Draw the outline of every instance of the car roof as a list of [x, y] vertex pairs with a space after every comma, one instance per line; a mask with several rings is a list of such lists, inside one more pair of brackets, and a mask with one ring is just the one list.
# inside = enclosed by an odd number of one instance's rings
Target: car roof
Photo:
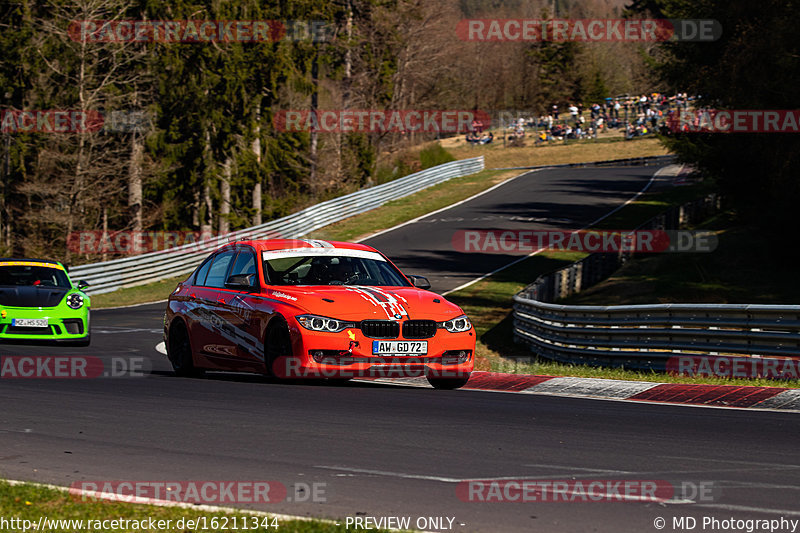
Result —
[[27, 258], [11, 258], [5, 257], [7, 258], [0, 258], [0, 262], [27, 262], [40, 263], [44, 265], [57, 265], [62, 266], [60, 262], [52, 260], [41, 259]]
[[354, 250], [373, 251], [378, 251], [373, 248], [364, 244], [335, 241], [329, 241], [314, 239], [268, 239], [264, 240], [257, 240], [237, 241], [229, 245], [248, 245], [254, 247], [257, 251], [272, 250], [283, 250], [307, 248], [334, 248]]

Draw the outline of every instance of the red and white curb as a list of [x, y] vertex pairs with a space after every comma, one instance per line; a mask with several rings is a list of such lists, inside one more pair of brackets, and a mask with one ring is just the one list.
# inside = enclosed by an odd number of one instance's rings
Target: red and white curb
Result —
[[[745, 408], [791, 412], [800, 412], [800, 389], [790, 389], [779, 387], [662, 383], [605, 379], [512, 374], [475, 371], [463, 389], [599, 399], [713, 407]], [[424, 377], [408, 378], [369, 378], [370, 382], [376, 383], [411, 386], [430, 387]]]

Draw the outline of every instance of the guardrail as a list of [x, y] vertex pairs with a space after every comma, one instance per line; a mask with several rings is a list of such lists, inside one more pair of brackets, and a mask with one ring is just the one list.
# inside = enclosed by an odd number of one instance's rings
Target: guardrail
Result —
[[[562, 305], [553, 303], [556, 299], [571, 295], [600, 281], [612, 273], [631, 256], [631, 252], [591, 254], [582, 260], [556, 271], [542, 276], [514, 297], [514, 340], [527, 344], [539, 356], [563, 362], [664, 370], [669, 359], [682, 356], [777, 357], [800, 357], [800, 305], [702, 304], [670, 304], [603, 306]], [[638, 229], [675, 229], [702, 219], [720, 208], [721, 200], [714, 194], [705, 198], [670, 210], [653, 219]]]
[[780, 357], [800, 357], [800, 305], [751, 305], [671, 304], [608, 306], [581, 306], [552, 304], [515, 296], [514, 315], [515, 339], [527, 344], [539, 356], [563, 362], [646, 369], [665, 370], [668, 359], [681, 356]]
[[676, 161], [675, 155], [666, 155], [664, 156], [652, 156], [625, 158], [590, 162], [576, 163], [569, 163], [550, 165], [507, 167], [493, 168], [489, 170], [531, 170], [545, 168], [579, 168], [594, 167], [617, 166], [642, 166], [667, 164]]
[[[451, 162], [424, 170], [387, 183], [364, 189], [309, 207], [291, 215], [256, 226], [232, 232], [225, 236], [225, 242], [250, 238], [298, 238], [324, 226], [376, 208], [389, 201], [404, 197], [450, 179], [475, 173], [484, 169], [483, 155], [478, 157]], [[90, 294], [100, 294], [123, 288], [141, 285], [191, 272], [202, 258], [215, 248], [223, 243], [219, 238], [145, 254], [102, 262], [72, 267], [69, 272], [71, 278], [85, 280], [90, 284]]]

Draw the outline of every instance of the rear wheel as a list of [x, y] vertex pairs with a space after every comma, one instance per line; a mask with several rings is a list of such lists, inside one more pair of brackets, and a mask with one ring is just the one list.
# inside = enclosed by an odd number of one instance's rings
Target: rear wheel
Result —
[[191, 346], [188, 332], [185, 325], [181, 321], [177, 321], [170, 329], [168, 350], [168, 357], [175, 373], [178, 376], [190, 376], [202, 374], [202, 371], [197, 370], [194, 366], [192, 357]]
[[436, 389], [447, 390], [451, 390], [461, 388], [468, 382], [470, 375], [467, 373], [464, 377], [449, 378], [427, 377], [428, 382]]
[[286, 324], [281, 321], [269, 326], [266, 336], [265, 347], [265, 359], [266, 373], [271, 376], [278, 377], [289, 377], [282, 375], [286, 372], [276, 372], [274, 366], [280, 357], [285, 361], [292, 355], [291, 338]]

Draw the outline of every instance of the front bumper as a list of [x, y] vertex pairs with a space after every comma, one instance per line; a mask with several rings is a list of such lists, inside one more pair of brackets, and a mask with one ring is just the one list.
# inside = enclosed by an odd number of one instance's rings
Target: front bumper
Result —
[[414, 377], [422, 376], [454, 378], [468, 376], [473, 369], [476, 339], [474, 329], [460, 333], [451, 333], [440, 328], [433, 337], [422, 339], [407, 339], [402, 336], [391, 340], [410, 341], [427, 341], [427, 353], [423, 355], [372, 355], [372, 344], [376, 339], [367, 337], [356, 327], [337, 333], [315, 332], [304, 328], [294, 321], [290, 326], [293, 351], [292, 358], [282, 358], [273, 363], [273, 372], [280, 377], [293, 378]]
[[[52, 308], [33, 308], [3, 307], [2, 311], [5, 316], [0, 316], [0, 342], [47, 344], [81, 344], [86, 342], [90, 337], [89, 308], [85, 307], [75, 310], [62, 306], [69, 310], [66, 310], [61, 306]], [[33, 319], [47, 318], [48, 322], [47, 328], [33, 327], [22, 327], [13, 325], [14, 319]]]

